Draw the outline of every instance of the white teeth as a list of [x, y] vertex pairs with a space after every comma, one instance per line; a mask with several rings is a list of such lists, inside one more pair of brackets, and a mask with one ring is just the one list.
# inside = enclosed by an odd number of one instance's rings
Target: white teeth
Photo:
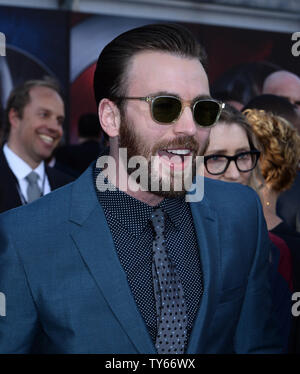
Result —
[[42, 135], [39, 135], [41, 139], [45, 142], [49, 144], [52, 144], [54, 140], [52, 137], [46, 135], [40, 134]]
[[186, 149], [179, 149], [177, 150], [168, 150], [166, 151], [173, 154], [182, 155], [186, 155], [190, 153], [190, 150]]

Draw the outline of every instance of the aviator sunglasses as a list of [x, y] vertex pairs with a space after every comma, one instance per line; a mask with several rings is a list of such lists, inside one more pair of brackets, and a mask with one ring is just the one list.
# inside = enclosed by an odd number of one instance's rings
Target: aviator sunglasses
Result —
[[116, 99], [127, 100], [140, 100], [149, 103], [151, 112], [152, 119], [156, 122], [162, 124], [170, 124], [176, 122], [180, 117], [185, 107], [189, 106], [192, 111], [195, 123], [202, 127], [211, 127], [217, 122], [223, 109], [226, 104], [213, 99], [196, 99], [189, 101], [184, 101], [175, 96], [171, 96], [159, 95], [161, 96], [133, 97], [119, 97]]

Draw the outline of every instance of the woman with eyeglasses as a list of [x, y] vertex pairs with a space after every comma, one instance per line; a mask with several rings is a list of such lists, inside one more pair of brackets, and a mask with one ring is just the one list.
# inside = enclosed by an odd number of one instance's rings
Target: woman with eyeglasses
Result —
[[[243, 114], [231, 106], [226, 104], [216, 125], [212, 127], [208, 143], [204, 152], [205, 177], [221, 180], [227, 182], [235, 182], [250, 186], [254, 186], [254, 172], [257, 168], [258, 161], [261, 157], [260, 144], [257, 139], [251, 125]], [[271, 246], [270, 261], [271, 265], [270, 270], [270, 276], [272, 288], [274, 313], [277, 317], [286, 350], [288, 345], [289, 331], [288, 326], [291, 320], [290, 309], [292, 278], [292, 269], [290, 251], [285, 241], [273, 233], [269, 232], [269, 236], [272, 242], [275, 246]]]
[[226, 104], [225, 108], [222, 112], [218, 123], [212, 127], [208, 143], [204, 152], [205, 176], [210, 178], [217, 179], [229, 182], [237, 182], [246, 185], [250, 183], [251, 172], [256, 166], [260, 153], [257, 149], [257, 144], [250, 125], [247, 121], [244, 115], [234, 108]]

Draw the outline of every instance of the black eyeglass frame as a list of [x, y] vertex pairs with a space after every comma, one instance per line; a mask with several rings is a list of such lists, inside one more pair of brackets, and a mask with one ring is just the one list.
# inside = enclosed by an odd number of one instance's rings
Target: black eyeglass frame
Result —
[[[220, 175], [226, 172], [232, 160], [233, 161], [234, 161], [238, 171], [244, 173], [244, 172], [248, 172], [254, 169], [256, 166], [261, 153], [261, 152], [256, 149], [252, 149], [252, 150], [241, 152], [233, 156], [231, 156], [220, 154], [215, 154], [204, 156], [204, 164], [206, 169], [209, 174], [214, 175]], [[223, 171], [217, 173], [213, 173], [209, 171], [207, 165], [207, 161], [214, 157], [223, 157], [227, 159], [227, 163]], [[244, 155], [247, 154], [255, 155], [255, 159], [254, 164], [251, 168], [246, 170], [242, 170], [238, 167], [237, 160], [240, 156]]]
[[[157, 123], [165, 125], [171, 124], [176, 122], [180, 118], [185, 107], [189, 106], [192, 112], [194, 121], [199, 127], [205, 128], [209, 128], [216, 124], [225, 106], [225, 103], [219, 101], [212, 98], [195, 99], [186, 101], [176, 96], [168, 95], [156, 95], [158, 96], [135, 97], [116, 97], [113, 99], [124, 100], [138, 100], [147, 102], [150, 106], [151, 118]], [[178, 100], [181, 104], [181, 110], [177, 117], [173, 121], [169, 122], [162, 122], [155, 119], [153, 112], [153, 107], [155, 100], [160, 98], [169, 98]], [[202, 125], [197, 122], [194, 115], [195, 107], [199, 102], [213, 102], [217, 104], [219, 108], [215, 121], [211, 125], [205, 126]]]

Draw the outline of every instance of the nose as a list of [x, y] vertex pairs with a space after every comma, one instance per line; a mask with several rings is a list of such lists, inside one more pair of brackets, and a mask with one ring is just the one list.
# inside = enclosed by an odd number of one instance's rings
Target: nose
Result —
[[235, 164], [234, 161], [231, 161], [227, 169], [224, 174], [224, 177], [226, 180], [235, 182], [239, 180], [240, 178], [240, 173]]
[[176, 135], [182, 135], [193, 136], [196, 134], [197, 130], [197, 126], [194, 121], [192, 112], [190, 108], [186, 106], [183, 110], [180, 117], [178, 119], [173, 126], [173, 130]]

